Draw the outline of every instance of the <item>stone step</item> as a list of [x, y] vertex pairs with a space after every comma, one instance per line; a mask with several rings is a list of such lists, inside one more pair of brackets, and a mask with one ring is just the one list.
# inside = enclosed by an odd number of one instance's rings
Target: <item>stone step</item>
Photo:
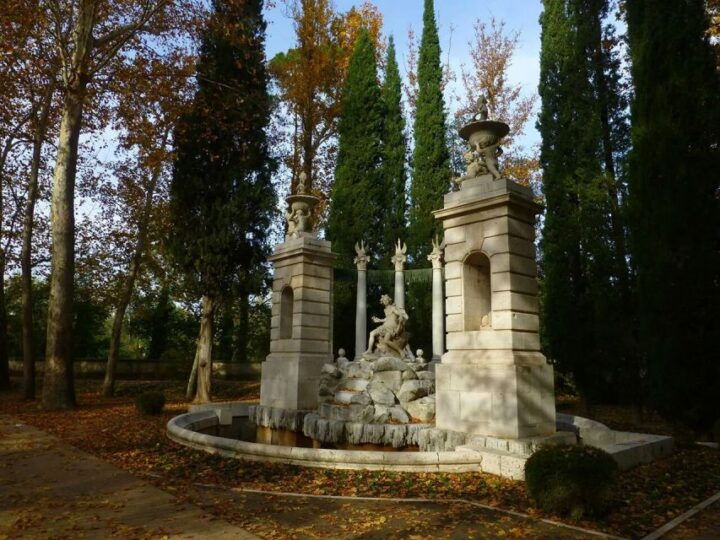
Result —
[[541, 446], [547, 444], [576, 444], [576, 434], [569, 432], [557, 432], [551, 436], [514, 439], [507, 439], [488, 436], [475, 435], [468, 437], [466, 445], [457, 449], [480, 451], [487, 449], [505, 452], [515, 455], [529, 456]]

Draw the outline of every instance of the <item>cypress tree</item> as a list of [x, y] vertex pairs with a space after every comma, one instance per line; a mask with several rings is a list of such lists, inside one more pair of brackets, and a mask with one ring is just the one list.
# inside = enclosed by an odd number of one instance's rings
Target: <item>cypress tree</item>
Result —
[[340, 266], [351, 267], [354, 253], [353, 245], [364, 237], [372, 252], [378, 253], [382, 240], [382, 223], [385, 210], [385, 196], [381, 170], [383, 125], [383, 107], [378, 79], [375, 50], [370, 34], [366, 29], [361, 29], [354, 48], [350, 63], [342, 100], [342, 110], [338, 126], [339, 139], [337, 163], [328, 219], [327, 236], [333, 243], [333, 251], [338, 254]]
[[[326, 235], [333, 243], [333, 250], [338, 256], [336, 263], [341, 268], [353, 268], [354, 244], [364, 238], [376, 262], [383, 242], [383, 222], [385, 210], [385, 193], [381, 168], [383, 125], [383, 104], [378, 79], [374, 44], [367, 29], [361, 29], [355, 44], [349, 67], [342, 99], [342, 109], [338, 127], [339, 138], [337, 164], [331, 198]], [[354, 312], [356, 283], [336, 279], [334, 291], [334, 343], [339, 347], [344, 347], [351, 355], [354, 342], [354, 319], [346, 314]]]
[[394, 40], [391, 35], [388, 45], [386, 61], [385, 79], [382, 89], [382, 99], [385, 117], [382, 138], [382, 171], [384, 190], [386, 194], [385, 215], [383, 222], [382, 257], [383, 266], [390, 266], [390, 257], [394, 252], [393, 246], [398, 238], [404, 237], [405, 229], [406, 198], [406, 159], [408, 150], [405, 132], [405, 122], [402, 105], [402, 83], [397, 62]]
[[415, 144], [412, 163], [413, 171], [411, 190], [410, 222], [408, 244], [415, 263], [424, 267], [428, 264], [425, 258], [431, 248], [431, 240], [435, 233], [441, 233], [441, 228], [432, 215], [432, 211], [442, 208], [444, 194], [449, 190], [451, 176], [449, 151], [446, 142], [446, 123], [443, 93], [443, 74], [440, 59], [440, 47], [433, 0], [424, 0], [423, 30], [419, 52], [418, 73], [418, 91], [414, 129]]
[[720, 332], [720, 202], [720, 89], [712, 50], [706, 35], [707, 25], [704, 0], [665, 2], [654, 0], [634, 0], [627, 3], [627, 21], [635, 93], [632, 108], [632, 148], [630, 160], [629, 195], [632, 248], [637, 269], [639, 314], [641, 323], [641, 347], [647, 358], [651, 398], [655, 407], [668, 418], [698, 430], [707, 429], [720, 415], [720, 401], [717, 396], [720, 373], [715, 343]]
[[618, 346], [628, 344], [620, 338], [629, 322], [619, 313], [618, 262], [617, 245], [613, 240], [611, 192], [609, 174], [614, 165], [604, 161], [604, 129], [610, 122], [599, 99], [601, 92], [609, 89], [608, 82], [597, 70], [593, 60], [598, 51], [598, 33], [605, 6], [604, 2], [589, 3], [576, 0], [545, 0], [542, 16], [540, 96], [542, 105], [538, 125], [542, 137], [541, 158], [543, 185], [547, 208], [543, 225], [542, 260], [543, 337], [545, 348], [560, 370], [571, 373], [581, 392], [590, 402], [607, 398], [618, 376], [617, 357], [623, 353]]
[[214, 316], [220, 301], [240, 270], [252, 272], [268, 252], [268, 234], [275, 211], [275, 193], [271, 182], [272, 162], [269, 155], [265, 129], [269, 122], [270, 108], [265, 67], [264, 42], [266, 24], [262, 16], [262, 0], [212, 0], [213, 15], [203, 35], [197, 74], [198, 88], [191, 111], [183, 117], [175, 132], [175, 158], [170, 193], [170, 206], [173, 234], [169, 240], [171, 255], [184, 275], [187, 286], [202, 298], [203, 312], [196, 359], [198, 368], [197, 401], [209, 400]]

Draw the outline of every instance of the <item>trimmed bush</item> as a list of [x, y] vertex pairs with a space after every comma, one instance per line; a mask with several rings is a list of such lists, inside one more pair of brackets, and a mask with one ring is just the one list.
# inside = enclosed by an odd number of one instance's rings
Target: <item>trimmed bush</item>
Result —
[[147, 391], [138, 395], [135, 400], [136, 409], [142, 414], [155, 415], [162, 413], [165, 403], [165, 397], [163, 393], [158, 391]]
[[606, 452], [597, 448], [587, 446], [560, 445], [556, 446], [545, 446], [534, 453], [525, 463], [525, 478], [527, 492], [538, 508], [551, 513], [570, 516], [574, 519], [580, 519], [586, 515], [600, 515], [608, 509], [612, 501], [614, 487], [616, 483], [618, 468], [613, 458]]

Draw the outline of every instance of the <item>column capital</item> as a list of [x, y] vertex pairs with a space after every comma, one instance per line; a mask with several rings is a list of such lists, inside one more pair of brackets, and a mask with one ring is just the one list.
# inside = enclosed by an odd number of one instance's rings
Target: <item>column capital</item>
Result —
[[440, 242], [437, 236], [432, 241], [433, 249], [431, 253], [427, 256], [427, 260], [431, 261], [433, 269], [442, 269], [444, 255], [445, 241]]
[[403, 272], [405, 263], [407, 259], [406, 255], [407, 247], [399, 238], [395, 247], [395, 255], [391, 257], [391, 261], [394, 265], [396, 272]]
[[356, 257], [354, 258], [354, 262], [356, 265], [358, 271], [367, 271], [367, 265], [369, 261], [369, 257], [366, 252], [366, 247], [363, 240], [358, 244], [357, 242], [355, 245]]

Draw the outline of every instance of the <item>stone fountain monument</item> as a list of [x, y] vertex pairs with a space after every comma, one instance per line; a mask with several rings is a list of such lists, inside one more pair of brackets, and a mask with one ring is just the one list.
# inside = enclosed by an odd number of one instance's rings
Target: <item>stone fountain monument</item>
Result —
[[[404, 271], [406, 247], [399, 241], [395, 249], [395, 299], [383, 294], [371, 310], [376, 327], [367, 335], [367, 256], [364, 243], [356, 244], [358, 279], [355, 360], [349, 360], [341, 348], [337, 360], [332, 359], [332, 316], [333, 258], [329, 242], [317, 238], [311, 224], [312, 210], [319, 200], [309, 192], [306, 175], [301, 174], [296, 190], [287, 199], [287, 235], [269, 259], [274, 267], [270, 353], [262, 366], [260, 405], [228, 402], [199, 405], [168, 422], [168, 435], [181, 444], [239, 458], [316, 467], [414, 471], [481, 471], [522, 480], [526, 460], [540, 445], [552, 443], [588, 444], [608, 451], [624, 469], [672, 451], [672, 438], [614, 431], [594, 421], [554, 412], [553, 369], [540, 351], [534, 232], [535, 217], [540, 209], [530, 189], [503, 177], [499, 164], [500, 144], [509, 131], [505, 123], [490, 120], [486, 99], [479, 100], [478, 113], [459, 132], [468, 143], [466, 173], [456, 183], [458, 189], [444, 196], [444, 207], [433, 214], [443, 223], [445, 240], [435, 239], [429, 259], [433, 266], [433, 361], [426, 361], [423, 351], [411, 352], [405, 327], [411, 316], [404, 309]], [[224, 430], [243, 432], [246, 419], [253, 433], [236, 435], [237, 440], [219, 435]], [[218, 436], [204, 432], [217, 429]], [[444, 326], [442, 303], [445, 295]]]
[[498, 164], [501, 139], [510, 132], [507, 124], [488, 119], [487, 101], [480, 99], [478, 114], [458, 132], [468, 142], [466, 174], [457, 181], [458, 189], [444, 196], [444, 207], [433, 214], [444, 226], [445, 249], [446, 335], [447, 350], [437, 368], [437, 407], [436, 428], [499, 439], [540, 439], [553, 436], [556, 432], [553, 369], [540, 350], [535, 248], [535, 216], [542, 209], [535, 201], [532, 190], [502, 176]]
[[317, 408], [318, 385], [322, 366], [332, 360], [332, 294], [333, 280], [331, 244], [325, 240], [318, 239], [311, 225], [312, 210], [320, 199], [309, 193], [307, 177], [303, 171], [300, 176], [294, 193], [287, 197], [288, 209], [286, 213], [287, 229], [285, 241], [277, 246], [269, 260], [274, 266], [270, 353], [262, 366], [261, 407], [297, 411]]

